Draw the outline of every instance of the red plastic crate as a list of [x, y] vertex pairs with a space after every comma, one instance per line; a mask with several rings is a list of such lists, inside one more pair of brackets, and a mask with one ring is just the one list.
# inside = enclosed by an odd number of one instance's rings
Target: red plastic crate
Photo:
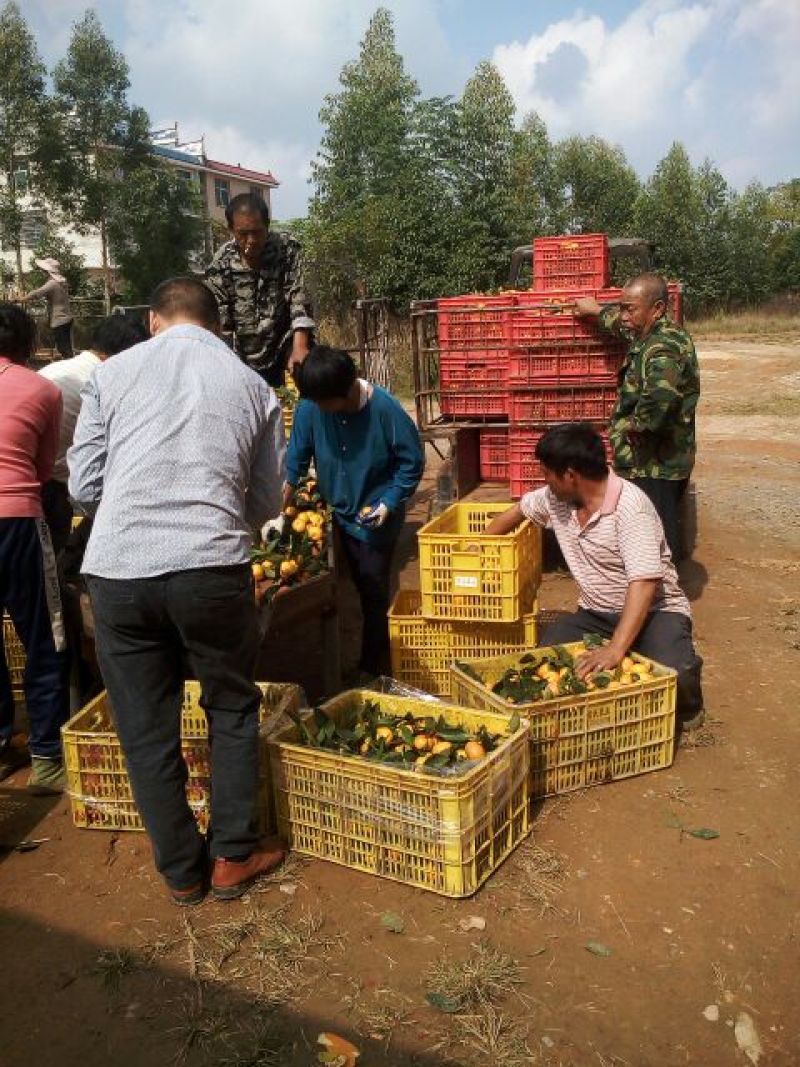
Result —
[[500, 482], [507, 482], [509, 477], [508, 452], [508, 430], [498, 430], [493, 428], [479, 430], [479, 469], [481, 481]]
[[609, 284], [609, 256], [607, 235], [603, 234], [585, 234], [535, 238], [533, 242], [533, 289], [544, 290], [570, 288], [598, 288]]
[[523, 390], [511, 390], [509, 394], [508, 412], [510, 423], [558, 423], [576, 421], [604, 423], [608, 421], [617, 399], [617, 384], [571, 385], [543, 381], [535, 387]]
[[464, 389], [473, 390], [480, 384], [495, 386], [506, 383], [509, 363], [509, 355], [508, 348], [498, 352], [483, 354], [470, 351], [456, 350], [445, 350], [440, 352], [439, 363], [439, 376], [441, 390], [448, 392]]
[[[516, 426], [510, 426], [508, 443], [510, 494], [512, 499], [518, 499], [526, 492], [545, 485], [541, 465], [534, 455], [537, 444], [545, 431]], [[612, 451], [606, 430], [596, 426], [603, 440], [609, 465], [612, 460]]]
[[483, 391], [475, 392], [460, 391], [448, 392], [440, 389], [440, 408], [442, 416], [453, 417], [461, 417], [479, 420], [504, 419], [508, 413], [508, 391], [496, 392]]
[[515, 294], [487, 295], [474, 294], [462, 296], [442, 298], [437, 302], [438, 320], [438, 340], [440, 349], [468, 349], [486, 354], [508, 347], [511, 310], [516, 302]]

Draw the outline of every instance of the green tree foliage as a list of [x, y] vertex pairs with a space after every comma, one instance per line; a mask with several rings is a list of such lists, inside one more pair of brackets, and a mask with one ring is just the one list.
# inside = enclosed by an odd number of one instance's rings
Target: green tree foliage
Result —
[[108, 210], [107, 223], [110, 249], [124, 279], [123, 297], [132, 303], [146, 302], [155, 286], [166, 278], [189, 272], [202, 238], [202, 220], [199, 194], [190, 182], [152, 156], [130, 170], [125, 180], [118, 185]]
[[35, 40], [15, 2], [8, 2], [0, 11], [0, 143], [0, 241], [16, 251], [17, 281], [22, 283], [21, 227], [23, 218], [20, 200], [29, 190], [29, 163], [39, 150], [45, 123], [46, 100], [45, 87], [46, 69], [40, 58]]
[[108, 222], [115, 194], [134, 168], [145, 160], [149, 154], [147, 117], [145, 112], [128, 104], [129, 72], [126, 60], [105, 34], [95, 13], [91, 9], [74, 25], [66, 57], [56, 65], [53, 75], [56, 98], [66, 118], [65, 125], [69, 152], [76, 165], [75, 179], [61, 197], [62, 204], [76, 228], [100, 233], [105, 295], [108, 306], [111, 290], [108, 238]]
[[515, 131], [511, 167], [511, 225], [515, 245], [529, 244], [534, 235], [545, 235], [555, 233], [560, 211], [560, 191], [556, 174], [553, 147], [545, 123], [537, 113], [531, 112], [523, 119], [520, 129]]
[[455, 167], [458, 204], [459, 254], [453, 264], [457, 286], [461, 291], [473, 288], [484, 290], [499, 286], [508, 271], [509, 249], [513, 238], [511, 188], [514, 145], [514, 102], [495, 66], [483, 61], [466, 85], [458, 109], [459, 144]]
[[330, 301], [340, 306], [356, 295], [371, 293], [396, 295], [402, 288], [402, 278], [392, 254], [402, 206], [409, 151], [409, 138], [418, 88], [414, 80], [406, 74], [401, 56], [397, 53], [391, 15], [380, 7], [370, 21], [356, 60], [347, 64], [340, 75], [340, 90], [325, 99], [320, 115], [325, 130], [313, 172], [315, 194], [312, 203], [308, 236], [313, 249], [317, 285]]
[[767, 194], [767, 213], [771, 224], [770, 259], [770, 280], [773, 287], [778, 291], [800, 292], [800, 178], [774, 186]]
[[559, 232], [574, 233], [605, 233], [622, 236], [629, 234], [634, 215], [634, 205], [640, 189], [640, 182], [621, 149], [595, 136], [573, 136], [561, 142], [554, 149], [554, 167], [557, 187], [562, 201], [557, 219]]

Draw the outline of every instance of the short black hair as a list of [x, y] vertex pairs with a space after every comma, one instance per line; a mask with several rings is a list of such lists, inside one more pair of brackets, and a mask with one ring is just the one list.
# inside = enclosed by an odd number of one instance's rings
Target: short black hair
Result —
[[357, 376], [357, 370], [354, 360], [346, 351], [323, 345], [315, 345], [309, 352], [302, 363], [295, 369], [294, 376], [299, 391], [302, 397], [316, 402], [347, 397]]
[[24, 364], [34, 355], [36, 347], [36, 324], [30, 315], [17, 305], [9, 303], [0, 303], [0, 355], [5, 356], [17, 364]]
[[101, 320], [96, 326], [92, 334], [90, 345], [92, 350], [106, 356], [112, 356], [148, 339], [149, 332], [141, 321], [123, 314], [112, 314]]
[[589, 423], [573, 422], [558, 425], [551, 428], [540, 438], [535, 449], [535, 455], [541, 464], [560, 477], [569, 469], [590, 480], [600, 481], [607, 475], [608, 467], [604, 445], [601, 436]]
[[232, 229], [234, 216], [240, 213], [259, 214], [266, 227], [270, 222], [269, 210], [263, 197], [252, 193], [241, 193], [232, 198], [226, 206], [225, 215], [228, 228]]
[[167, 320], [182, 316], [211, 330], [218, 329], [220, 320], [219, 310], [216, 300], [209, 288], [199, 279], [186, 276], [179, 276], [167, 280], [158, 285], [151, 296], [150, 303], [151, 309], [163, 316]]
[[649, 301], [650, 307], [661, 301], [667, 309], [669, 298], [667, 282], [662, 275], [652, 272], [645, 272], [632, 279], [627, 283], [626, 288], [638, 287]]

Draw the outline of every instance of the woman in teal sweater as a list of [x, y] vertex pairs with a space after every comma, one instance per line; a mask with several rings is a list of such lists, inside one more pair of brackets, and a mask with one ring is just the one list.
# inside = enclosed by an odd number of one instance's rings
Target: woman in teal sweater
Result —
[[389, 664], [388, 610], [391, 561], [396, 541], [404, 521], [405, 505], [416, 489], [424, 470], [424, 453], [417, 429], [398, 401], [383, 389], [358, 378], [355, 363], [346, 352], [321, 345], [313, 348], [294, 374], [302, 399], [296, 409], [287, 454], [287, 501], [313, 460], [321, 494], [333, 509], [350, 570], [360, 596], [364, 625], [360, 665], [361, 672], [371, 675], [387, 673]]

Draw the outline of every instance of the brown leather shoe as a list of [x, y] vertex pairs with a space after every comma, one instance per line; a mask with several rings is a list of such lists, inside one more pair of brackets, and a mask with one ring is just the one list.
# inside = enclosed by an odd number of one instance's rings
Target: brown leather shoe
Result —
[[286, 853], [286, 844], [278, 838], [273, 837], [261, 840], [256, 848], [247, 859], [240, 861], [219, 858], [214, 861], [211, 883], [212, 896], [218, 900], [231, 900], [242, 896], [258, 878], [273, 871], [284, 861]]
[[172, 902], [181, 907], [193, 906], [201, 903], [205, 897], [207, 889], [207, 885], [203, 883], [200, 883], [187, 889], [176, 890], [178, 889], [169, 888]]

